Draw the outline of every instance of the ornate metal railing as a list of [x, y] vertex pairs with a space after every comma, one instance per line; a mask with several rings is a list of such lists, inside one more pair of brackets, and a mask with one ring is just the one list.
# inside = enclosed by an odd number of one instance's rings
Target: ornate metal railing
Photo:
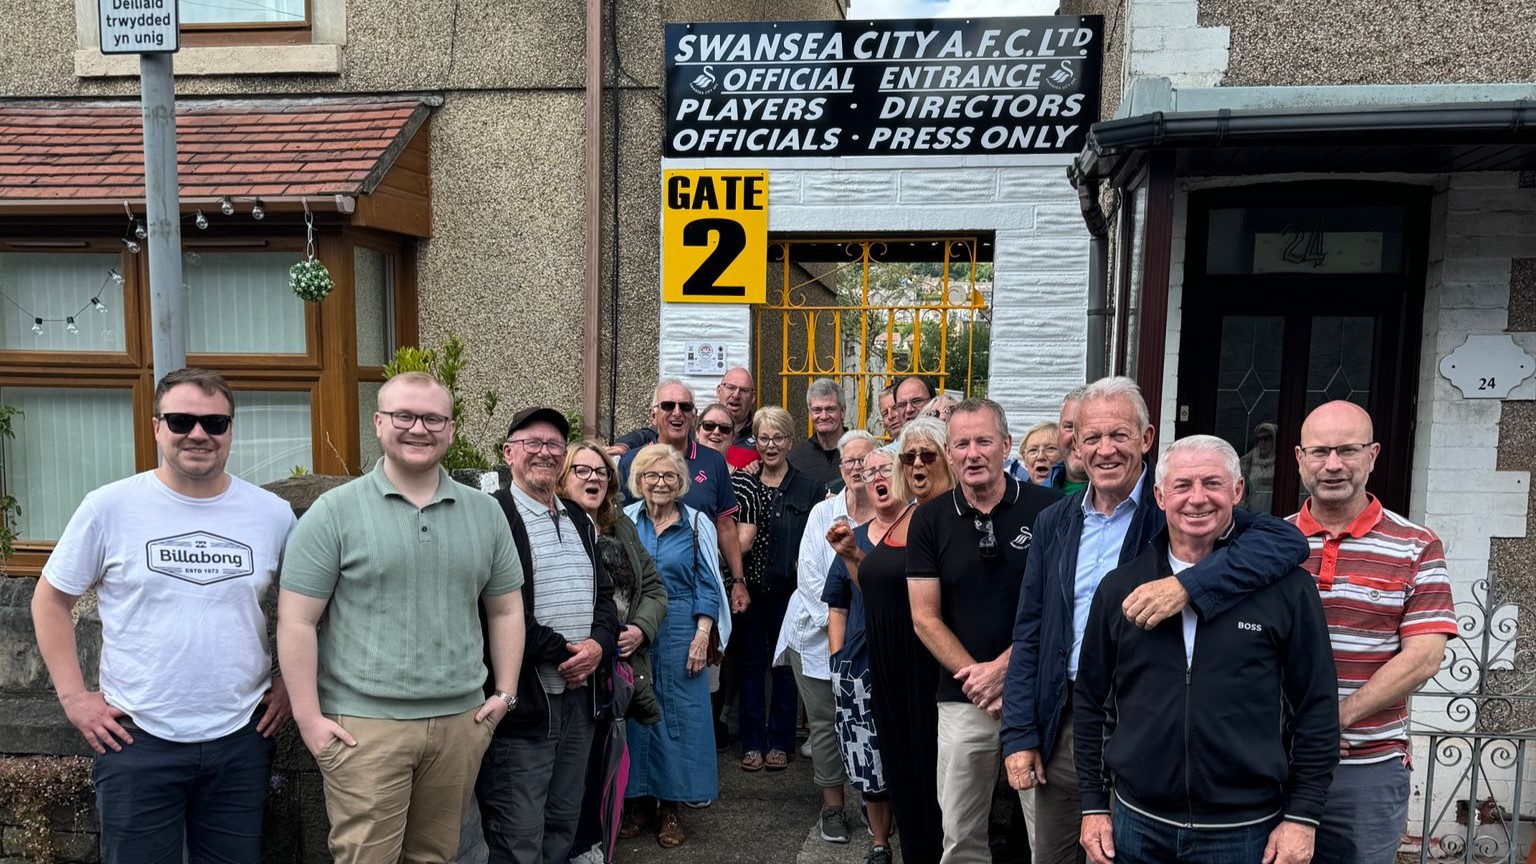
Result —
[[1410, 813], [1409, 834], [1419, 837], [1419, 862], [1527, 862], [1536, 816], [1527, 779], [1529, 758], [1536, 753], [1536, 653], [1530, 635], [1522, 635], [1522, 609], [1513, 594], [1490, 577], [1473, 584], [1470, 598], [1456, 603], [1459, 635], [1450, 642], [1439, 675], [1415, 697], [1410, 729], [1424, 759], [1421, 810]]

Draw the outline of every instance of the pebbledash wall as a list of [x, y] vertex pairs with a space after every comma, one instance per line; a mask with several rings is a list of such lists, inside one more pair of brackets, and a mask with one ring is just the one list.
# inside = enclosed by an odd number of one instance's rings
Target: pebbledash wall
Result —
[[[1188, 192], [1196, 188], [1310, 179], [1368, 179], [1425, 185], [1434, 190], [1424, 305], [1409, 518], [1432, 527], [1443, 540], [1459, 613], [1483, 623], [1473, 606], [1486, 602], [1484, 579], [1505, 587], [1497, 602], [1513, 604], [1502, 614], [1527, 626], [1536, 602], [1536, 543], [1531, 530], [1536, 501], [1531, 485], [1536, 450], [1528, 439], [1536, 425], [1536, 378], [1528, 378], [1503, 400], [1468, 400], [1439, 374], [1440, 361], [1472, 335], [1508, 333], [1528, 353], [1536, 357], [1536, 192], [1536, 176], [1492, 172], [1427, 175], [1279, 175], [1180, 180], [1176, 193], [1159, 441], [1172, 440], [1180, 343]], [[1105, 50], [1121, 52], [1120, 105], [1106, 98], [1106, 112], [1126, 117], [1170, 106], [1136, 106], [1137, 82], [1164, 77], [1174, 90], [1173, 111], [1530, 98], [1536, 90], [1530, 83], [1536, 72], [1524, 47], [1536, 2], [1529, 0], [1444, 12], [1457, 26], [1441, 27], [1427, 17], [1401, 22], [1358, 0], [1337, 0], [1288, 9], [1249, 0], [1129, 0], [1124, 33]], [[1530, 728], [1535, 721], [1524, 715], [1504, 720], [1459, 716], [1447, 698], [1419, 695], [1411, 703], [1415, 728], [1489, 732], [1496, 728]], [[1423, 831], [1425, 784], [1433, 758], [1417, 738], [1409, 835]], [[1510, 807], [1516, 772], [1512, 762], [1487, 769], [1491, 785], [1479, 791]], [[1465, 693], [1468, 669], [1446, 668], [1430, 687]], [[1454, 777], [1443, 777], [1435, 788], [1435, 812], [1455, 790]], [[1337, 62], [1341, 51], [1318, 51], [1315, 46], [1344, 40], [1353, 62]], [[1082, 0], [1063, 11], [1099, 11], [1100, 0]], [[1469, 645], [1457, 650], [1474, 659], [1481, 646]], [[1534, 796], [1527, 788], [1521, 808], [1529, 812]], [[1504, 656], [1520, 665], [1510, 644]], [[1410, 443], [1384, 441], [1384, 448]], [[1314, 48], [1291, 51], [1300, 42]]]
[[[1075, 191], [1065, 176], [1071, 157], [1022, 155], [962, 157], [863, 157], [744, 160], [738, 159], [664, 160], [663, 169], [761, 168], [769, 171], [769, 232], [871, 235], [994, 231], [994, 286], [989, 396], [1007, 409], [1015, 440], [1035, 421], [1055, 418], [1062, 394], [1082, 383], [1085, 369], [1088, 243]], [[660, 375], [682, 378], [702, 393], [712, 393], [716, 377], [687, 378], [681, 353], [666, 348], [690, 340], [724, 338], [733, 350], [749, 350], [739, 334], [750, 333], [751, 309], [746, 305], [662, 303]]]

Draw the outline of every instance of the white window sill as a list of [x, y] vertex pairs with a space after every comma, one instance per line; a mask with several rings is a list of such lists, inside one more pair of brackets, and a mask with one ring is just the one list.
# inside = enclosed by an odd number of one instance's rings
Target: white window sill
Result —
[[[176, 76], [308, 74], [340, 75], [342, 46], [334, 44], [308, 44], [304, 45], [263, 45], [200, 47], [186, 47], [175, 55], [173, 64]], [[137, 77], [141, 66], [137, 55], [105, 55], [95, 48], [77, 50], [74, 55], [75, 73], [78, 78]]]

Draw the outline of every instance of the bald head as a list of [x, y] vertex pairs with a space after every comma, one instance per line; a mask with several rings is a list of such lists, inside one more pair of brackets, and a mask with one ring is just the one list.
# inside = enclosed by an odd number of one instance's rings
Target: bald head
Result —
[[[1366, 443], [1374, 441], [1373, 422], [1368, 412], [1355, 403], [1342, 400], [1336, 400], [1325, 403], [1314, 410], [1304, 421], [1301, 432], [1301, 443], [1302, 447], [1342, 443]], [[1341, 433], [1345, 436], [1337, 441], [1325, 442], [1313, 438], [1332, 433]]]
[[1307, 504], [1315, 518], [1327, 525], [1346, 525], [1369, 504], [1366, 487], [1380, 448], [1374, 441], [1373, 423], [1368, 413], [1358, 405], [1344, 401], [1331, 401], [1315, 409], [1304, 421], [1296, 454], [1301, 481], [1311, 496]]

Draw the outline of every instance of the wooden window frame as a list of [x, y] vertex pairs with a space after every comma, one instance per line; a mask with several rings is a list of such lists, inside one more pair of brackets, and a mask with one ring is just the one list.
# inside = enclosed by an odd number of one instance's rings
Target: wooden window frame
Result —
[[313, 0], [305, 0], [303, 22], [276, 21], [272, 22], [221, 22], [198, 24], [184, 24], [179, 28], [183, 47], [221, 47], [247, 45], [309, 44], [313, 42], [314, 15]]
[[[364, 246], [389, 256], [394, 279], [392, 300], [395, 347], [418, 344], [417, 244], [408, 237], [351, 226], [335, 215], [316, 218], [316, 253], [335, 279], [336, 289], [323, 303], [305, 303], [306, 352], [302, 354], [190, 354], [187, 363], [220, 372], [236, 391], [308, 392], [310, 396], [313, 472], [356, 475], [359, 471], [359, 384], [381, 382], [383, 366], [357, 366], [354, 246]], [[152, 469], [158, 461], [150, 417], [155, 380], [150, 347], [152, 341], [148, 291], [148, 254], [122, 251], [119, 219], [46, 217], [0, 226], [0, 252], [36, 252], [40, 243], [68, 242], [70, 251], [119, 251], [123, 277], [124, 352], [69, 352], [0, 350], [0, 386], [132, 389], [133, 393], [135, 471]], [[303, 228], [296, 215], [291, 223], [271, 216], [259, 226], [221, 234], [199, 232], [184, 237], [185, 246], [200, 252], [254, 251], [292, 252], [296, 261], [303, 252]], [[15, 556], [5, 565], [8, 576], [38, 576], [54, 543], [20, 539]]]

